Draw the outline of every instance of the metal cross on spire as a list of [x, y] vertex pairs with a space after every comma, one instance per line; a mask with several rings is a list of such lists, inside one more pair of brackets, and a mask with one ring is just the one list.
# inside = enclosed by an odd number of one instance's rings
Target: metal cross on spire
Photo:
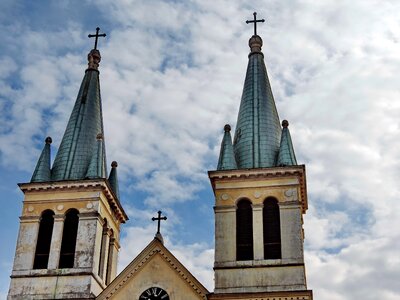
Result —
[[157, 234], [160, 234], [160, 224], [161, 220], [167, 220], [167, 217], [166, 216], [162, 217], [161, 218], [161, 213], [163, 212], [159, 211], [158, 212], [158, 217], [154, 217], [153, 216], [152, 221], [156, 221], [156, 220], [158, 221]]
[[89, 34], [88, 37], [90, 38], [95, 37], [95, 43], [94, 50], [97, 50], [98, 37], [106, 37], [106, 34], [105, 33], [99, 34], [99, 32], [100, 28], [98, 26], [96, 29], [96, 34]]
[[252, 20], [248, 20], [247, 19], [246, 24], [253, 23], [254, 23], [254, 35], [257, 35], [257, 25], [255, 25], [259, 22], [265, 22], [265, 19], [263, 19], [257, 20], [256, 17], [257, 13], [255, 12], [253, 13], [254, 19]]

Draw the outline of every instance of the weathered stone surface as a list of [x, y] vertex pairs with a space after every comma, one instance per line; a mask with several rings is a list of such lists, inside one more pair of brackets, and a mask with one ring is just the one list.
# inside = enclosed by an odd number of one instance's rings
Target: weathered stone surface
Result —
[[[209, 172], [210, 179], [215, 193], [215, 259], [214, 267], [215, 271], [215, 295], [227, 293], [258, 293], [278, 291], [286, 292], [307, 290], [303, 254], [302, 214], [307, 208], [307, 199], [305, 183], [305, 173], [304, 166], [292, 166], [294, 167], [216, 171]], [[254, 259], [246, 261], [236, 261], [236, 206], [237, 202], [244, 198], [252, 202], [253, 218], [253, 249]], [[281, 238], [281, 259], [264, 259], [263, 212], [263, 203], [269, 196], [277, 199], [279, 207]], [[230, 197], [221, 197], [228, 194]]]
[[[102, 228], [102, 220], [107, 219], [108, 229], [114, 233], [115, 245], [118, 245], [120, 225], [125, 219], [119, 208], [111, 207], [113, 194], [104, 180], [87, 180], [83, 182], [29, 183], [21, 185], [25, 195], [23, 213], [21, 217], [20, 232], [18, 239], [8, 299], [93, 299], [106, 287], [105, 281], [106, 277], [100, 278], [98, 274], [100, 255]], [[79, 220], [74, 264], [73, 268], [58, 269], [65, 214], [69, 209], [75, 209], [79, 211]], [[33, 264], [35, 253], [40, 217], [43, 211], [48, 209], [57, 213], [54, 217], [54, 222], [49, 256], [48, 269], [33, 269]], [[108, 254], [105, 254], [105, 272], [109, 272], [110, 282], [115, 276], [118, 251], [115, 251], [107, 264]], [[108, 243], [104, 249], [109, 249]]]

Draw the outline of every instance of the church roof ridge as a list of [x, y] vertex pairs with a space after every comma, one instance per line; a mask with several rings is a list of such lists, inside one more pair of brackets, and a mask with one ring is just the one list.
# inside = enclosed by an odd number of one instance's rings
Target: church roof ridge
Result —
[[154, 238], [131, 262], [125, 269], [121, 271], [117, 277], [98, 295], [96, 299], [108, 299], [114, 295], [117, 291], [120, 288], [131, 278], [145, 265], [149, 262], [154, 255], [159, 254], [184, 281], [204, 299], [208, 299], [206, 295], [210, 293], [192, 274], [163, 244], [163, 243], [156, 238]]

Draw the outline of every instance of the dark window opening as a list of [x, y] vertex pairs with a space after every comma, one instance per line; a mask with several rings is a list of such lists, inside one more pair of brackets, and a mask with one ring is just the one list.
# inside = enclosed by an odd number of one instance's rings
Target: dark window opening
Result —
[[110, 279], [113, 266], [113, 249], [112, 249], [114, 241], [114, 235], [112, 229], [111, 232], [108, 248], [107, 268], [106, 271], [106, 279], [105, 281], [107, 285], [109, 284], [111, 280]]
[[47, 269], [48, 265], [49, 256], [52, 236], [54, 221], [54, 212], [50, 210], [45, 210], [42, 214], [39, 227], [39, 230], [34, 259], [33, 269]]
[[77, 234], [79, 219], [78, 215], [79, 213], [77, 210], [73, 209], [67, 212], [65, 217], [61, 248], [59, 266], [59, 268], [73, 268], [74, 264], [75, 250], [76, 244]]
[[237, 260], [253, 260], [253, 226], [252, 209], [251, 202], [247, 200], [242, 200], [237, 204], [236, 217], [236, 248]]
[[264, 201], [263, 214], [263, 228], [264, 250], [264, 259], [281, 259], [281, 241], [280, 218], [280, 214], [278, 202], [275, 198], [268, 198]]
[[100, 248], [99, 264], [98, 275], [101, 277], [103, 277], [104, 264], [105, 258], [106, 240], [108, 227], [106, 218], [104, 218], [104, 222], [103, 227], [102, 236]]

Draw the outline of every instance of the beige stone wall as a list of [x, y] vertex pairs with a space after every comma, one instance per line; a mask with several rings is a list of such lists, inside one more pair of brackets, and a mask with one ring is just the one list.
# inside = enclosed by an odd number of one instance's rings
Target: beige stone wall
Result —
[[[303, 246], [302, 215], [307, 207], [307, 200], [305, 182], [305, 175], [303, 165], [289, 168], [278, 168], [247, 170], [217, 171], [209, 173], [215, 196], [215, 293], [233, 293], [282, 291], [299, 290], [306, 290], [306, 283], [303, 253]], [[264, 260], [263, 231], [263, 217], [262, 212], [264, 199], [272, 197], [278, 200], [281, 226], [281, 241], [282, 259]], [[239, 201], [245, 198], [251, 201], [253, 212], [253, 238], [254, 260], [248, 261], [236, 261], [236, 206]]]
[[[98, 273], [100, 254], [100, 249], [104, 218], [106, 218], [109, 229], [113, 229], [115, 241], [115, 250], [112, 269], [116, 269], [117, 255], [119, 248], [119, 236], [121, 220], [110, 205], [110, 193], [104, 181], [92, 182], [87, 181], [83, 182], [64, 182], [36, 184], [25, 184], [21, 186], [25, 194], [20, 225], [20, 231], [18, 239], [9, 293], [9, 299], [50, 299], [54, 297], [58, 298], [62, 295], [74, 295], [79, 298], [86, 298], [92, 295], [98, 295], [105, 287], [105, 276], [99, 278]], [[74, 268], [58, 269], [65, 213], [71, 208], [79, 210], [79, 218]], [[55, 213], [49, 260], [47, 269], [33, 270], [33, 264], [39, 227], [40, 217], [43, 211], [49, 209]], [[115, 276], [115, 271], [109, 273], [112, 280]], [[62, 296], [67, 299], [73, 296]]]
[[196, 300], [203, 299], [202, 296], [195, 292], [191, 286], [176, 273], [161, 255], [157, 254], [147, 263], [142, 267], [138, 273], [137, 273], [126, 282], [110, 299], [139, 299], [140, 295], [146, 290], [151, 287], [158, 287], [164, 289], [168, 294], [171, 300]]

